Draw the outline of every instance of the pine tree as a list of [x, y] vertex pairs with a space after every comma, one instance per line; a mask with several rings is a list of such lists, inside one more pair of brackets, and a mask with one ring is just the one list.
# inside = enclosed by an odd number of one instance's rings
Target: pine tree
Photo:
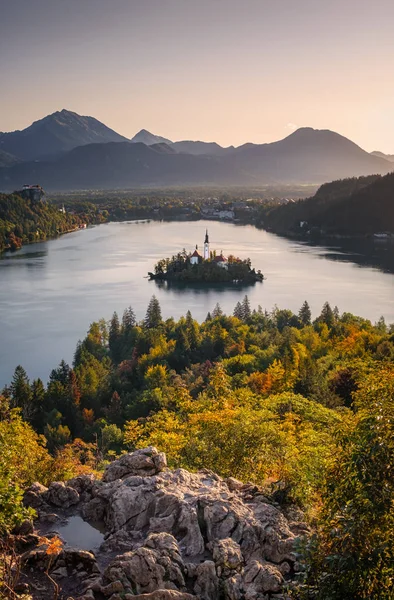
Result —
[[243, 318], [245, 321], [249, 319], [251, 316], [251, 309], [249, 300], [247, 295], [245, 295], [245, 296], [242, 303]]
[[161, 308], [158, 300], [154, 294], [149, 303], [144, 321], [145, 328], [153, 328], [158, 326], [162, 321]]
[[11, 407], [17, 407], [22, 409], [22, 415], [25, 420], [30, 420], [34, 413], [33, 396], [28, 377], [26, 372], [21, 365], [18, 365], [15, 370], [10, 387], [11, 395]]
[[212, 312], [212, 318], [216, 318], [221, 316], [223, 315], [223, 311], [219, 303], [217, 303], [214, 308]]
[[318, 319], [320, 322], [324, 322], [328, 327], [332, 327], [335, 323], [335, 317], [332, 309], [329, 303], [325, 302], [323, 306], [322, 311]]
[[243, 308], [240, 302], [237, 302], [233, 312], [233, 316], [241, 320], [243, 320], [243, 314], [244, 316], [243, 309]]
[[129, 306], [126, 310], [125, 308], [122, 318], [122, 329], [125, 334], [129, 333], [131, 330], [136, 324], [136, 317], [134, 312], [131, 306]]
[[117, 348], [120, 336], [120, 327], [119, 318], [117, 312], [114, 312], [110, 323], [109, 334], [109, 347], [111, 354], [115, 357], [117, 353]]
[[304, 301], [304, 302], [299, 311], [298, 316], [301, 322], [304, 326], [310, 325], [311, 323], [311, 310], [309, 305], [307, 301]]

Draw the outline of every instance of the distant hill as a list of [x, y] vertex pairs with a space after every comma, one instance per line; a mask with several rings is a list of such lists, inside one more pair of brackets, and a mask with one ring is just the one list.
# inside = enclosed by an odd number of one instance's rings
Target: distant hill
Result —
[[28, 162], [6, 169], [0, 169], [0, 189], [11, 190], [23, 183], [38, 182], [47, 190], [94, 189], [115, 189], [145, 186], [156, 187], [166, 185], [235, 185], [240, 182], [247, 183], [249, 177], [236, 169], [228, 166], [215, 157], [209, 156], [197, 156], [175, 153], [167, 144], [157, 144], [153, 146], [137, 143], [122, 143], [95, 144], [77, 147], [55, 161]]
[[[309, 230], [315, 228], [329, 234], [358, 235], [368, 235], [384, 231], [394, 232], [394, 172], [383, 177], [379, 175], [341, 180], [321, 186], [312, 198], [274, 208], [264, 217], [264, 224], [277, 232], [288, 233]], [[305, 228], [300, 228], [300, 222], [307, 222]]]
[[214, 142], [210, 142], [194, 141], [186, 140], [172, 143], [172, 147], [178, 152], [182, 153], [186, 153], [196, 155], [204, 155], [202, 154], [219, 156], [224, 154], [230, 150], [234, 150], [233, 146], [229, 148], [224, 148], [218, 144]]
[[93, 117], [81, 116], [76, 113], [63, 109], [35, 122], [24, 130], [7, 133], [0, 133], [0, 150], [7, 152], [23, 160], [35, 160], [43, 158], [55, 157], [78, 146], [95, 143], [122, 142], [126, 139]]
[[145, 129], [141, 129], [131, 140], [131, 143], [142, 143], [148, 146], [154, 145], [159, 143], [172, 144], [171, 140], [165, 138], [151, 133]]
[[347, 177], [366, 175], [376, 173], [385, 174], [390, 170], [391, 166], [389, 162], [382, 158], [371, 155], [346, 138], [334, 132], [327, 130], [317, 130], [310, 128], [301, 128], [282, 140], [273, 143], [258, 145], [247, 144], [238, 148], [225, 156], [226, 160], [239, 168], [248, 172], [256, 179], [261, 180], [268, 178], [277, 182], [300, 182], [317, 183]]
[[385, 154], [379, 151], [374, 151], [370, 153], [373, 155], [382, 158], [383, 158], [391, 162], [394, 162], [394, 154], [388, 155], [390, 154]]

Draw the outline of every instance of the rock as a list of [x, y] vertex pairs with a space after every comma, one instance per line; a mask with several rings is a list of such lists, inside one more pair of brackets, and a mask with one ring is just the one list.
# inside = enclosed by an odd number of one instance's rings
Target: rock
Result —
[[[266, 498], [255, 484], [244, 484], [232, 478], [224, 480], [207, 469], [193, 474], [183, 469], [167, 470], [165, 456], [151, 447], [123, 456], [107, 466], [103, 481], [84, 476], [72, 479], [65, 484], [53, 483], [48, 488], [31, 490], [32, 498], [66, 506], [70, 503], [79, 503], [78, 509], [86, 519], [102, 520], [108, 530], [99, 553], [112, 553], [101, 561], [107, 565], [101, 576], [94, 554], [64, 548], [53, 568], [65, 568], [79, 580], [83, 579], [80, 589], [102, 598], [116, 599], [173, 600], [229, 600], [278, 600], [284, 598], [284, 576], [291, 586], [295, 580], [295, 566], [294, 542], [303, 530], [300, 513], [295, 510], [289, 513], [291, 523], [281, 510]], [[38, 555], [35, 561], [30, 557], [30, 564], [40, 564]]]
[[121, 456], [121, 458], [107, 465], [103, 478], [103, 482], [111, 482], [125, 477], [131, 475], [151, 476], [161, 472], [167, 465], [165, 453], [159, 453], [157, 449], [153, 446]]
[[22, 522], [22, 523], [15, 527], [13, 533], [16, 535], [25, 536], [30, 534], [33, 533], [34, 529], [33, 522], [27, 519]]
[[221, 540], [216, 540], [211, 544], [213, 557], [219, 577], [223, 574], [229, 575], [233, 571], [241, 571], [243, 564], [243, 558], [240, 546], [232, 538], [228, 538]]
[[112, 582], [105, 586], [101, 587], [100, 591], [104, 596], [109, 597], [113, 594], [118, 592], [123, 593], [124, 591], [124, 587], [121, 581], [117, 580]]
[[262, 564], [257, 561], [252, 561], [245, 569], [243, 580], [245, 587], [249, 587], [249, 592], [254, 591], [257, 593], [265, 593], [270, 592], [275, 593], [281, 591], [282, 587], [283, 579], [282, 575], [276, 567], [267, 563]]
[[68, 576], [67, 568], [65, 567], [59, 567], [52, 571], [51, 572], [51, 576], [55, 578], [55, 579], [59, 579], [64, 578]]
[[215, 563], [211, 561], [205, 561], [196, 567], [195, 574], [196, 580], [194, 586], [194, 591], [198, 598], [206, 600], [217, 600], [219, 597], [219, 579], [216, 574]]
[[230, 491], [237, 491], [242, 489], [244, 485], [242, 482], [232, 477], [229, 477], [225, 479], [225, 481]]
[[38, 508], [45, 504], [45, 499], [44, 497], [47, 491], [46, 487], [37, 482], [35, 482], [26, 490], [24, 494], [23, 501], [24, 505], [34, 508]]
[[87, 474], [85, 475], [81, 475], [71, 479], [66, 482], [66, 485], [75, 489], [80, 496], [84, 493], [91, 493], [95, 480], [93, 474]]
[[176, 591], [177, 590], [157, 590], [151, 593], [140, 595], [141, 594], [135, 595], [126, 594], [124, 598], [127, 600], [198, 600], [197, 597], [188, 593]]
[[50, 485], [44, 495], [45, 499], [47, 502], [56, 506], [64, 508], [68, 508], [73, 505], [78, 504], [80, 499], [79, 494], [73, 487], [68, 486], [63, 482], [54, 482], [50, 484]]
[[58, 515], [54, 513], [47, 513], [43, 512], [42, 514], [40, 511], [39, 520], [42, 523], [54, 523], [60, 519]]

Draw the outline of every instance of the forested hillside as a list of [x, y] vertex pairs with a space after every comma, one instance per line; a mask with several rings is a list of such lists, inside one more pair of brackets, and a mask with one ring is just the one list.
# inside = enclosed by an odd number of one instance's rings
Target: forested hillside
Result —
[[153, 296], [143, 322], [137, 322], [132, 308], [126, 309], [121, 319], [115, 312], [109, 324], [102, 320], [91, 324], [86, 338], [77, 346], [72, 367], [63, 362], [51, 372], [47, 387], [39, 380], [30, 382], [21, 365], [0, 398], [0, 500], [4, 508], [0, 527], [7, 529], [24, 516], [19, 489], [37, 479], [43, 482], [97, 469], [122, 451], [153, 445], [166, 452], [170, 466], [180, 466], [193, 470], [205, 467], [218, 473], [262, 485], [269, 496], [282, 504], [297, 503], [315, 524], [318, 536], [305, 553], [310, 566], [307, 575], [308, 584], [320, 587], [320, 599], [392, 598], [394, 545], [392, 536], [394, 488], [393, 467], [394, 330], [388, 328], [382, 319], [375, 325], [325, 304], [320, 315], [313, 321], [306, 301], [297, 315], [288, 310], [251, 310], [247, 297], [235, 307], [233, 316], [224, 316], [218, 304], [201, 325], [189, 313], [178, 321], [162, 319], [159, 302]]
[[44, 240], [78, 227], [83, 221], [83, 217], [61, 212], [58, 207], [52, 205], [42, 201], [36, 202], [23, 198], [16, 194], [6, 195], [0, 193], [0, 252], [8, 249], [15, 250], [19, 248], [25, 243]]
[[394, 172], [382, 177], [378, 175], [340, 180], [321, 186], [314, 196], [308, 199], [273, 208], [263, 215], [262, 220], [264, 224], [279, 232], [300, 231], [300, 222], [305, 221], [307, 229], [317, 228], [327, 233], [354, 235], [366, 235], [384, 231], [390, 231], [394, 233]]

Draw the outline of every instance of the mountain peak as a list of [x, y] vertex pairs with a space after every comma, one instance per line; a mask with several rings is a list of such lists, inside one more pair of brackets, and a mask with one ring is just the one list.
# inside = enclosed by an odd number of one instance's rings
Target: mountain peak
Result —
[[146, 129], [142, 129], [131, 139], [131, 143], [139, 143], [137, 142], [143, 143], [148, 146], [160, 143], [168, 144], [172, 144], [172, 141], [166, 138], [153, 134]]
[[23, 160], [35, 160], [45, 157], [57, 156], [78, 146], [94, 143], [121, 142], [129, 141], [93, 117], [83, 116], [64, 108], [36, 121], [24, 130], [1, 134], [1, 149], [10, 154]]

